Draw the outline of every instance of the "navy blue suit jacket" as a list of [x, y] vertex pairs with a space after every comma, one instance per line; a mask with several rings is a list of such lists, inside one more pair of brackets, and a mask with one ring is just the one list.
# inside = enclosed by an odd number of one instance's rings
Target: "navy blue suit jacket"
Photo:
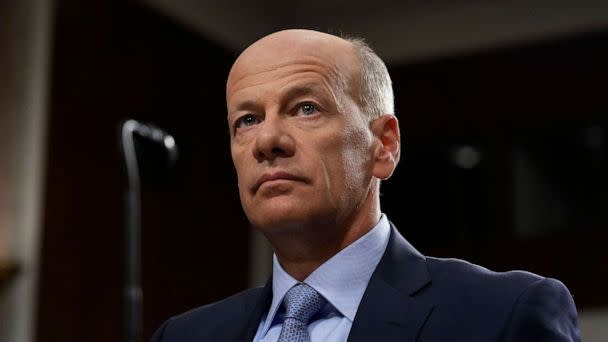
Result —
[[[372, 277], [360, 304], [348, 338], [348, 342], [371, 341], [531, 341], [580, 341], [576, 310], [572, 297], [566, 287], [560, 281], [521, 271], [497, 273], [461, 260], [453, 259], [441, 259], [423, 256], [401, 236], [393, 225], [387, 249]], [[269, 307], [272, 296], [272, 288], [270, 280], [263, 288], [250, 289], [213, 304], [200, 307], [168, 320], [160, 327], [152, 338], [152, 342], [252, 341], [262, 317]]]

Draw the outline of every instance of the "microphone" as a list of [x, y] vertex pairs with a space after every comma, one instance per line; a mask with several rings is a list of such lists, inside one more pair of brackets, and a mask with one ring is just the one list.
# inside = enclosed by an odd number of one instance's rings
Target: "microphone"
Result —
[[175, 140], [172, 135], [169, 134], [162, 129], [152, 124], [145, 124], [135, 120], [129, 119], [122, 124], [123, 146], [126, 138], [132, 137], [134, 133], [139, 136], [162, 146], [167, 152], [168, 158], [171, 164], [175, 163], [178, 158], [178, 149]]
[[167, 158], [168, 166], [172, 166], [178, 159], [178, 149], [174, 138], [169, 134], [160, 128], [150, 124], [145, 124], [129, 118], [121, 125], [121, 145], [127, 173], [128, 183], [125, 200], [126, 207], [125, 238], [125, 277], [124, 300], [124, 338], [126, 342], [142, 342], [142, 308], [143, 298], [141, 286], [141, 221], [140, 202], [141, 198], [140, 191], [139, 165], [135, 145], [135, 137], [138, 137], [157, 146], [160, 146]]
[[164, 147], [168, 154], [169, 160], [172, 163], [176, 163], [178, 155], [177, 145], [175, 144], [175, 140], [171, 135], [160, 128], [151, 124], [144, 124], [135, 120], [129, 119], [123, 125], [123, 129], [127, 129], [127, 134], [131, 132], [160, 145]]

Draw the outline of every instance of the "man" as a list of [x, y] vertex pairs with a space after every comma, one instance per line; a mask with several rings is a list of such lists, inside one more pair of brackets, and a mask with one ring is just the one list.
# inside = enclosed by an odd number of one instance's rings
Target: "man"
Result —
[[285, 30], [264, 37], [245, 50], [234, 63], [227, 81], [227, 101], [232, 157], [237, 173], [241, 203], [249, 221], [268, 238], [275, 251], [272, 278], [264, 288], [250, 289], [219, 302], [198, 308], [169, 320], [156, 332], [153, 341], [173, 342], [208, 341], [549, 341], [580, 341], [575, 305], [567, 289], [559, 281], [520, 271], [496, 273], [461, 260], [424, 257], [403, 238], [380, 211], [379, 188], [381, 180], [390, 178], [400, 158], [400, 132], [394, 112], [390, 77], [382, 61], [361, 41], [343, 39], [319, 32], [304, 30]]

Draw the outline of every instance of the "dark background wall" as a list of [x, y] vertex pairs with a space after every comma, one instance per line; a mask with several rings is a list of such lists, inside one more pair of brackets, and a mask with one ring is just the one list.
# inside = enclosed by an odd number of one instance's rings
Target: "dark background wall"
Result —
[[[38, 341], [118, 341], [121, 337], [123, 271], [123, 192], [125, 182], [117, 136], [120, 120], [131, 117], [158, 124], [176, 136], [182, 157], [169, 178], [143, 170], [143, 237], [144, 335], [146, 339], [165, 318], [192, 307], [218, 300], [247, 286], [248, 226], [241, 209], [229, 152], [224, 100], [224, 82], [235, 54], [179, 26], [163, 16], [132, 2], [56, 0], [50, 92], [47, 168], [37, 330]], [[405, 143], [404, 159], [394, 177], [383, 186], [383, 208], [404, 233], [425, 254], [459, 257], [499, 270], [521, 268], [562, 279], [569, 287], [582, 308], [608, 305], [593, 265], [608, 259], [602, 243], [606, 238], [605, 204], [598, 202], [606, 186], [606, 143], [592, 158], [579, 158], [587, 152], [581, 142], [590, 126], [605, 132], [606, 106], [601, 85], [606, 78], [606, 31], [415, 64], [389, 66], [395, 85], [397, 108]], [[527, 235], [516, 229], [525, 216], [518, 211], [518, 201], [532, 196], [558, 198], [557, 208], [596, 205], [586, 216], [572, 209], [564, 226], [544, 228]], [[462, 147], [471, 147], [480, 159], [473, 167], [464, 170], [453, 158]], [[528, 186], [517, 166], [523, 154], [528, 169], [539, 169], [543, 185]], [[587, 190], [580, 194], [559, 188], [560, 183]], [[535, 193], [546, 188], [556, 196]], [[598, 199], [589, 205], [587, 198]]]

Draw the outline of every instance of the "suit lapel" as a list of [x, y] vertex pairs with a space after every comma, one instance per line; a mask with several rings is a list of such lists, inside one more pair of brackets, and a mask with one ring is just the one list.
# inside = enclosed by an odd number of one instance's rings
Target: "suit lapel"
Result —
[[243, 308], [244, 310], [244, 317], [247, 317], [248, 319], [242, 332], [234, 342], [253, 341], [263, 315], [265, 314], [271, 304], [272, 296], [272, 277], [266, 283], [259, 296], [252, 301], [245, 304]]
[[433, 304], [416, 296], [426, 287], [430, 285], [431, 280], [427, 268], [425, 258], [399, 234], [393, 224], [387, 249], [372, 277], [360, 304], [351, 329], [348, 340], [350, 342], [367, 341], [416, 341], [420, 330], [431, 313], [433, 308]]

